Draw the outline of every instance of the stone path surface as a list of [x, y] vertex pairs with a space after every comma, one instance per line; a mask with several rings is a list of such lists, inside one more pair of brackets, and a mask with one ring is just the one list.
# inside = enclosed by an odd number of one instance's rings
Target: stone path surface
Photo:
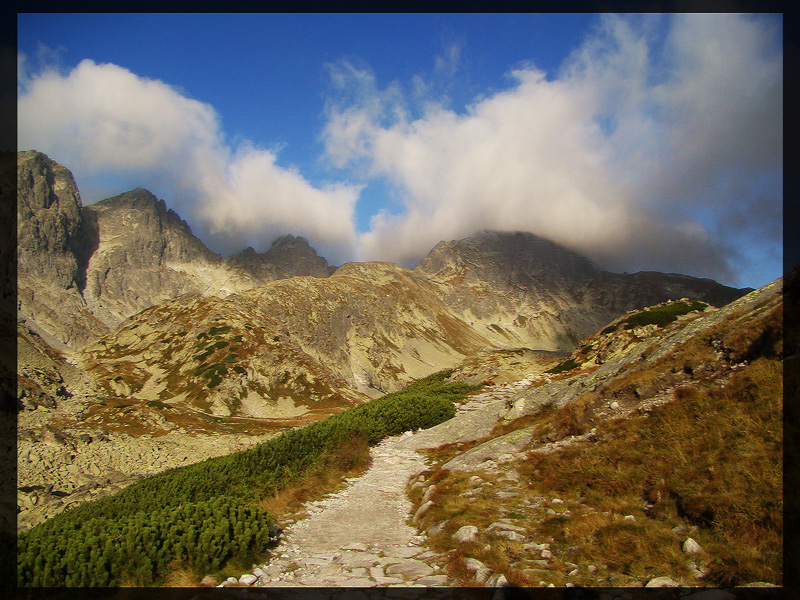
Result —
[[533, 380], [526, 378], [513, 384], [498, 386], [472, 397], [458, 408], [456, 417], [428, 430], [411, 432], [385, 439], [371, 450], [372, 464], [363, 475], [349, 480], [345, 488], [320, 500], [308, 503], [305, 507], [310, 516], [285, 527], [281, 542], [270, 561], [236, 580], [232, 578], [221, 585], [344, 587], [368, 587], [447, 586], [456, 584], [444, 573], [444, 557], [425, 548], [425, 536], [407, 524], [412, 506], [406, 495], [406, 486], [411, 479], [426, 469], [426, 461], [416, 450], [451, 442], [460, 421], [469, 421], [473, 427], [477, 416], [483, 414], [483, 421], [494, 424], [507, 409], [508, 399], [530, 386]]

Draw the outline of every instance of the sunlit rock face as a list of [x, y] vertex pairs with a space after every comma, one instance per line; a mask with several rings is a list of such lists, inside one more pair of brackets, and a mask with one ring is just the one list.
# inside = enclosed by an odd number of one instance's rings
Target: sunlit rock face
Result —
[[82, 293], [85, 282], [85, 256], [82, 243], [82, 221], [80, 196], [71, 173], [67, 169], [38, 152], [28, 151], [17, 154], [17, 262], [18, 314], [49, 343], [60, 348], [79, 347], [91, 339], [108, 332], [108, 327], [96, 319], [87, 308]]

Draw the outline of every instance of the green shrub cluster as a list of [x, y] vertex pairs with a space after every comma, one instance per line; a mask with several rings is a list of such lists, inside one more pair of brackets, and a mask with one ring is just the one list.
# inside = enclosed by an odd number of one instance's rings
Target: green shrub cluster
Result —
[[18, 553], [18, 574], [20, 581], [36, 587], [87, 586], [113, 587], [122, 583], [143, 586], [157, 584], [174, 560], [202, 572], [216, 572], [230, 559], [254, 558], [268, 548], [269, 531], [275, 521], [263, 509], [246, 505], [231, 498], [218, 497], [208, 501], [189, 503], [147, 511], [141, 511], [121, 517], [94, 516], [66, 527], [54, 520], [47, 521], [21, 538]]
[[20, 586], [114, 586], [124, 576], [142, 586], [159, 582], [171, 560], [189, 560], [201, 571], [212, 572], [227, 560], [247, 561], [252, 553], [264, 550], [267, 540], [264, 536], [273, 520], [253, 505], [283, 488], [336, 448], [346, 448], [355, 437], [364, 437], [372, 446], [384, 438], [413, 429], [430, 427], [455, 416], [454, 402], [476, 387], [465, 384], [445, 382], [450, 372], [442, 372], [419, 381], [396, 393], [390, 394], [308, 426], [293, 430], [246, 450], [159, 473], [127, 487], [114, 495], [83, 504], [57, 515], [18, 538], [18, 579]]
[[660, 327], [663, 327], [670, 323], [675, 321], [678, 317], [694, 311], [703, 310], [708, 306], [706, 303], [698, 301], [686, 302], [682, 301], [639, 312], [627, 318], [623, 323], [626, 330], [636, 327], [654, 324]]

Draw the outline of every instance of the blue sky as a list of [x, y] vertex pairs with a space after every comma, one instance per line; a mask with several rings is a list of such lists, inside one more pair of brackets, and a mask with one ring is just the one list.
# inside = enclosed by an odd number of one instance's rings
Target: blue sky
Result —
[[305, 236], [329, 261], [390, 260], [411, 267], [439, 240], [461, 238], [481, 229], [524, 230], [564, 243], [613, 271], [664, 270], [714, 278], [728, 284], [757, 287], [781, 275], [782, 159], [782, 19], [771, 15], [107, 15], [21, 14], [18, 18], [18, 64], [19, 148], [41, 150], [73, 171], [86, 205], [135, 187], [145, 187], [174, 207], [208, 246], [225, 256], [249, 244], [263, 252], [275, 237], [287, 232]]

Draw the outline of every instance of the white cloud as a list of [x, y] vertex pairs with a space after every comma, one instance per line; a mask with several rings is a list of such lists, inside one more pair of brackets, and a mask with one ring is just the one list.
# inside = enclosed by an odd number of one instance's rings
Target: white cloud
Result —
[[[463, 110], [453, 110], [451, 97], [465, 65], [465, 43], [450, 44], [432, 62], [431, 76], [380, 86], [366, 64], [343, 61], [329, 66], [332, 93], [322, 136], [326, 160], [354, 183], [312, 186], [297, 169], [279, 166], [277, 149], [227, 143], [216, 110], [165, 83], [141, 77], [120, 66], [84, 61], [70, 71], [38, 67], [18, 57], [18, 148], [44, 151], [73, 170], [78, 178], [112, 172], [133, 184], [158, 191], [184, 217], [230, 251], [289, 232], [307, 236], [330, 261], [383, 259], [413, 265], [439, 240], [461, 238], [482, 229], [525, 230], [572, 246], [608, 268], [619, 270], [655, 269], [686, 272], [736, 283], [733, 270], [752, 271], [755, 263], [747, 260], [749, 244], [760, 235], [758, 256], [779, 256], [782, 185], [782, 64], [780, 19], [772, 16], [700, 15], [605, 17], [556, 73], [545, 73], [528, 63], [511, 70], [508, 89], [479, 96]], [[362, 187], [374, 180], [385, 181], [395, 202], [372, 215], [369, 232], [355, 233], [355, 211]], [[41, 49], [39, 63], [58, 62], [58, 54]]]
[[183, 216], [203, 219], [209, 231], [229, 237], [228, 246], [233, 248], [246, 241], [259, 238], [267, 242], [284, 232], [305, 235], [334, 254], [351, 255], [355, 241], [353, 210], [360, 187], [336, 185], [321, 190], [311, 185], [295, 170], [276, 165], [276, 152], [245, 144], [233, 150], [225, 144], [217, 114], [211, 106], [188, 97], [161, 81], [143, 78], [120, 66], [84, 60], [68, 74], [51, 68], [32, 75], [22, 70], [18, 103], [18, 148], [43, 151], [79, 174], [126, 173], [146, 188], [150, 181], [168, 185], [176, 196], [167, 199]]
[[[406, 109], [397, 111], [393, 95], [381, 92], [367, 69], [348, 68], [361, 93], [347, 102], [331, 104], [329, 121], [323, 135], [329, 154], [337, 165], [359, 164], [372, 177], [385, 177], [404, 191], [404, 207], [396, 214], [380, 213], [360, 239], [363, 255], [407, 263], [415, 261], [438, 240], [462, 237], [480, 229], [526, 230], [557, 241], [568, 241], [606, 266], [622, 270], [664, 269], [734, 280], [729, 258], [731, 249], [751, 233], [747, 225], [736, 230], [729, 215], [757, 203], [770, 205], [760, 214], [772, 220], [781, 202], [782, 63], [779, 37], [771, 20], [735, 15], [681, 15], [664, 24], [661, 17], [603, 17], [595, 33], [568, 59], [556, 79], [528, 66], [512, 72], [515, 82], [509, 89], [476, 101], [461, 114], [432, 103], [421, 117], [411, 120]], [[761, 186], [761, 194], [752, 195], [753, 187]]]

